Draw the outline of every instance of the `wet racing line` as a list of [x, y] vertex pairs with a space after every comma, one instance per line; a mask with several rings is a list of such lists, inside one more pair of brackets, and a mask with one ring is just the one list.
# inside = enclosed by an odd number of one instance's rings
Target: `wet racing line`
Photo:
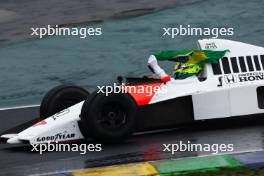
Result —
[[[84, 156], [77, 152], [46, 152], [41, 155], [37, 152], [31, 152], [32, 148], [30, 145], [22, 145], [0, 144], [0, 154], [1, 158], [0, 163], [1, 167], [0, 171], [0, 175], [21, 175], [38, 174], [53, 173], [78, 169], [127, 163], [165, 159], [173, 159], [185, 157], [192, 157], [212, 154], [209, 152], [177, 152], [173, 153], [164, 150], [163, 144], [174, 144], [180, 141], [202, 144], [228, 144], [232, 143], [234, 146], [234, 151], [231, 153], [237, 153], [249, 151], [259, 151], [264, 149], [264, 124], [262, 119], [254, 119], [245, 121], [238, 120], [230, 122], [229, 121], [203, 122], [186, 127], [154, 133], [149, 133], [132, 136], [128, 141], [120, 144], [102, 145], [102, 152], [87, 152]], [[1, 121], [0, 130], [0, 134], [12, 127], [34, 119], [38, 120], [38, 106], [34, 107], [28, 107], [12, 109], [4, 109], [0, 110], [0, 117]], [[86, 143], [97, 143], [92, 141], [86, 141]]]

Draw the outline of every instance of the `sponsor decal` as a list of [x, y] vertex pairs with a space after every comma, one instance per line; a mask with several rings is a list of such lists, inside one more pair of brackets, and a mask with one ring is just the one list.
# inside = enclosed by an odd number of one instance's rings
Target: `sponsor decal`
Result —
[[42, 125], [46, 125], [48, 123], [44, 120], [42, 121], [41, 121], [33, 125], [33, 127], [39, 126]]
[[218, 83], [217, 87], [222, 87], [223, 85], [222, 77], [223, 78], [221, 75], [219, 78], [218, 76], [219, 85]]
[[237, 77], [234, 75], [226, 75], [225, 74], [224, 79], [226, 83], [226, 84], [230, 84], [238, 82], [237, 81]]
[[238, 75], [231, 74], [223, 76], [218, 77], [219, 83], [217, 86], [219, 87], [223, 86], [223, 81], [226, 84], [231, 84], [245, 82], [250, 82], [264, 80], [264, 73], [262, 72], [250, 72], [252, 73], [248, 73], [236, 74]]
[[52, 117], [55, 121], [57, 118], [62, 116], [70, 112], [70, 110], [68, 109], [64, 109], [66, 110], [63, 110], [59, 112], [52, 116]]
[[213, 43], [206, 43], [205, 45], [205, 49], [216, 49], [217, 47], [215, 43], [216, 42], [211, 42]]
[[75, 137], [75, 134], [73, 133], [69, 133], [65, 132], [63, 133], [58, 133], [54, 135], [39, 137], [36, 139], [38, 143], [39, 142], [54, 141], [64, 140], [66, 139], [70, 139]]

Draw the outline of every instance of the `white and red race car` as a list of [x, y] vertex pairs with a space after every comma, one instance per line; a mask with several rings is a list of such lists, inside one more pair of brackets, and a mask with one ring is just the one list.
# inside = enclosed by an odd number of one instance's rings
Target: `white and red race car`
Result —
[[[5, 134], [1, 136], [8, 143], [30, 143], [30, 144], [67, 141], [91, 138], [105, 142], [117, 142], [126, 138], [134, 132], [140, 131], [174, 127], [181, 124], [187, 124], [196, 121], [210, 119], [236, 117], [246, 117], [254, 115], [263, 115], [264, 111], [264, 48], [252, 45], [234, 41], [221, 39], [204, 39], [198, 41], [199, 49], [220, 50], [231, 50], [216, 64], [207, 64], [203, 69], [202, 74], [198, 77], [194, 76], [183, 80], [176, 80], [172, 79], [166, 83], [158, 79], [144, 77], [142, 78], [125, 78], [125, 87], [133, 86], [137, 89], [144, 87], [159, 87], [160, 91], [152, 91], [147, 94], [130, 92], [124, 93], [112, 93], [107, 96], [104, 93], [96, 91], [90, 95], [85, 89], [74, 86], [60, 86], [53, 89], [47, 93], [42, 102], [40, 108], [40, 116], [41, 120], [37, 123], [17, 133]], [[119, 77], [119, 83], [124, 81]]]

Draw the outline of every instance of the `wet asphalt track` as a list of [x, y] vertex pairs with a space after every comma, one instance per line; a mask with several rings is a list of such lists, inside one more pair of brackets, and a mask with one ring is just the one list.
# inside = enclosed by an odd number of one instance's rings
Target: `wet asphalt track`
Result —
[[[81, 155], [77, 152], [51, 152], [41, 155], [35, 152], [31, 152], [31, 146], [27, 145], [20, 145], [0, 144], [0, 175], [22, 175], [37, 174], [61, 171], [65, 171], [83, 168], [109, 165], [141, 161], [162, 159], [186, 157], [211, 154], [210, 153], [184, 152], [179, 152], [173, 155], [168, 152], [162, 152], [163, 148], [162, 144], [175, 143], [180, 140], [195, 143], [206, 144], [221, 143], [226, 144], [230, 143], [234, 144], [234, 152], [240, 152], [260, 150], [264, 149], [264, 124], [263, 120], [258, 120], [254, 119], [246, 122], [236, 121], [231, 122], [227, 121], [215, 122], [204, 122], [191, 126], [175, 130], [149, 134], [137, 135], [128, 140], [126, 143], [113, 145], [103, 145], [103, 151], [98, 153], [94, 152], [87, 153], [86, 155]], [[0, 134], [9, 128], [38, 117], [38, 107], [34, 108], [30, 108], [7, 110], [1, 110], [0, 113], [1, 122], [0, 129]]]
[[14, 42], [26, 39], [30, 37], [29, 35], [31, 32], [30, 27], [39, 27], [48, 25], [65, 25], [67, 26], [72, 25], [74, 26], [79, 24], [103, 21], [109, 19], [117, 19], [146, 14], [172, 6], [176, 4], [181, 5], [198, 2], [202, 0], [168, 0], [166, 1], [152, 0], [151, 3], [147, 0], [136, 0], [132, 1], [120, 0], [112, 0], [110, 4], [107, 0], [86, 1], [82, 0], [75, 1], [67, 0], [62, 1], [60, 0], [48, 0], [44, 1], [38, 0], [29, 0], [19, 1], [15, 0], [5, 1], [0, 1], [0, 44], [5, 44], [10, 42]]

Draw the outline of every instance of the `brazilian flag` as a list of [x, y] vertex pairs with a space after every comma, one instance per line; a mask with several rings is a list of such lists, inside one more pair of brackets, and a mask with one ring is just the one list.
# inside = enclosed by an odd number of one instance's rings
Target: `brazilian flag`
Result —
[[229, 50], [218, 51], [204, 50], [179, 50], [173, 51], [167, 50], [169, 51], [163, 51], [159, 53], [155, 54], [154, 54], [158, 61], [159, 60], [160, 61], [169, 60], [177, 62], [184, 63], [188, 65], [199, 65], [201, 66], [208, 63], [218, 63], [218, 60], [224, 57], [224, 56]]
[[175, 67], [173, 73], [175, 79], [184, 79], [193, 75], [198, 75], [202, 69], [203, 65], [213, 63], [218, 63], [219, 59], [223, 58], [224, 56], [229, 50], [218, 51], [204, 50], [180, 50], [176, 51], [165, 51], [155, 54], [154, 54], [158, 61], [168, 60], [175, 61], [176, 63], [180, 65], [184, 64], [184, 67], [176, 68]]

